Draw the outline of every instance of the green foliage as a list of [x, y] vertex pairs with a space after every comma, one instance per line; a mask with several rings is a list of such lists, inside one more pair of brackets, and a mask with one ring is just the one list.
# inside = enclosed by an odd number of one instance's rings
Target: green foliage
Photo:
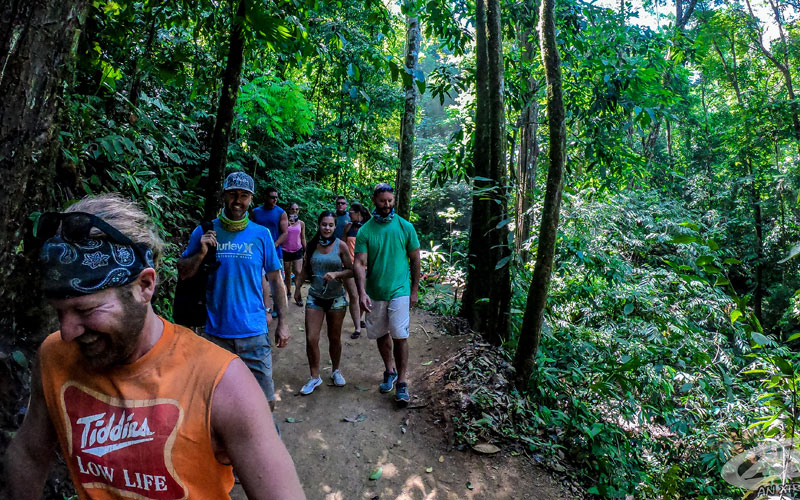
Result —
[[295, 135], [305, 136], [313, 131], [313, 113], [300, 88], [291, 81], [278, 81], [276, 77], [264, 76], [255, 79], [242, 85], [236, 107], [236, 113], [240, 116], [239, 133], [246, 137], [254, 133], [256, 128], [271, 138]]
[[[775, 346], [754, 326], [752, 313], [744, 323], [731, 312], [746, 309], [746, 300], [731, 295], [723, 276], [740, 261], [711, 238], [725, 231], [716, 220], [693, 223], [704, 219], [673, 202], [663, 200], [655, 191], [638, 195], [617, 196], [606, 202], [586, 202], [583, 196], [566, 195], [567, 205], [547, 312], [547, 322], [531, 388], [539, 429], [528, 437], [547, 434], [551, 442], [571, 450], [570, 457], [594, 492], [612, 498], [635, 494], [651, 498], [717, 498], [735, 494], [735, 490], [720, 479], [719, 470], [735, 445], [753, 438], [747, 429], [754, 425], [772, 428], [780, 421], [784, 433], [793, 419], [794, 369], [779, 353], [787, 354], [785, 349], [760, 354], [758, 345]], [[756, 365], [765, 371], [763, 377], [753, 376]], [[517, 277], [523, 283], [528, 280], [529, 269]]]

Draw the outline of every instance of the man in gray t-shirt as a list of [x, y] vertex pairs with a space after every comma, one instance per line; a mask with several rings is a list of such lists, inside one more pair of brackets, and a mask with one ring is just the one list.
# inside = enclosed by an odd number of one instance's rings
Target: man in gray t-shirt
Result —
[[351, 222], [348, 211], [348, 202], [346, 198], [340, 195], [336, 199], [336, 207], [335, 211], [336, 217], [336, 227], [334, 233], [334, 238], [338, 238], [344, 241], [343, 232], [346, 225]]

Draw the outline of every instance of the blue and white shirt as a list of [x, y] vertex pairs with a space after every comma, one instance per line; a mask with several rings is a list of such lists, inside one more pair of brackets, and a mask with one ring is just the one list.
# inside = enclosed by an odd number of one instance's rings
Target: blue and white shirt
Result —
[[[262, 271], [268, 273], [281, 268], [272, 237], [266, 227], [250, 222], [244, 230], [236, 232], [225, 231], [222, 227], [218, 218], [213, 223], [217, 241], [216, 259], [220, 262], [218, 269], [210, 274], [207, 292], [207, 303], [208, 317], [206, 325], [206, 332], [212, 335], [225, 338], [245, 338], [263, 334], [267, 332], [266, 310], [263, 302], [262, 279]], [[197, 253], [201, 247], [200, 240], [204, 232], [199, 225], [193, 232], [186, 250], [181, 254], [184, 258]]]

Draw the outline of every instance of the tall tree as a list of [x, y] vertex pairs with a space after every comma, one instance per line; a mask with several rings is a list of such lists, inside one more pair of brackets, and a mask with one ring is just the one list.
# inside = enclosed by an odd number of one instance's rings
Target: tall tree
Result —
[[[745, 147], [740, 151], [741, 163], [745, 165], [748, 177], [750, 200], [753, 211], [754, 247], [756, 257], [755, 270], [755, 287], [753, 297], [754, 314], [763, 325], [763, 317], [762, 313], [764, 292], [764, 259], [763, 236], [763, 219], [761, 205], [761, 194], [757, 184], [758, 180], [758, 172], [754, 165], [749, 148]], [[715, 50], [718, 55], [725, 74], [734, 90], [737, 102], [741, 110], [747, 110], [747, 103], [743, 98], [740, 84], [735, 32], [731, 31], [724, 36], [730, 44], [730, 60], [727, 61], [716, 39], [711, 40]], [[752, 134], [751, 127], [746, 123], [743, 128], [745, 137], [748, 141]]]
[[[676, 22], [674, 31], [677, 38], [682, 37], [684, 29], [688, 23], [696, 7], [698, 0], [675, 0], [675, 10]], [[655, 146], [660, 132], [661, 122], [656, 120], [644, 144], [644, 154], [648, 159], [652, 158], [655, 152]], [[672, 61], [677, 55], [679, 51], [674, 49], [679, 45], [671, 44], [667, 50], [665, 61]], [[672, 77], [668, 67], [662, 75], [661, 82], [663, 87], [667, 88]]]
[[532, 279], [529, 289], [514, 365], [516, 370], [516, 385], [521, 390], [525, 390], [532, 374], [536, 355], [541, 338], [544, 310], [551, 278], [562, 193], [563, 177], [566, 154], [566, 138], [565, 115], [562, 90], [561, 62], [555, 35], [555, 0], [542, 0], [540, 10], [540, 44], [546, 77], [547, 91], [547, 106], [549, 141], [549, 165], [546, 190], [539, 233], [537, 256]]
[[536, 182], [539, 150], [538, 136], [539, 102], [536, 97], [541, 84], [532, 70], [535, 48], [533, 41], [536, 8], [534, 0], [528, 0], [524, 3], [522, 14], [517, 28], [518, 36], [517, 42], [521, 50], [520, 56], [523, 75], [527, 75], [523, 84], [522, 101], [522, 111], [518, 119], [519, 135], [518, 158], [516, 169], [517, 190], [516, 195], [516, 221], [515, 246], [525, 262], [527, 254], [523, 247], [532, 230], [532, 217], [529, 213]]
[[749, 31], [753, 40], [763, 54], [778, 70], [782, 75], [790, 104], [790, 108], [793, 127], [793, 134], [796, 140], [800, 140], [800, 122], [791, 73], [792, 69], [789, 62], [789, 55], [790, 51], [784, 28], [784, 21], [781, 12], [781, 4], [776, 0], [769, 0], [769, 5], [771, 9], [778, 28], [779, 37], [782, 45], [782, 61], [771, 51], [765, 46], [764, 39], [764, 31], [758, 19], [754, 14], [751, 5], [750, 0], [746, 0], [746, 3], [750, 17], [749, 24], [753, 27]]
[[[397, 213], [407, 219], [410, 214], [410, 206], [412, 187], [412, 173], [414, 153], [415, 133], [415, 122], [418, 92], [416, 84], [418, 68], [418, 56], [420, 48], [420, 29], [419, 20], [416, 15], [408, 14], [406, 21], [405, 70], [408, 76], [403, 79], [405, 90], [403, 115], [401, 121], [400, 134], [401, 138], [399, 155], [400, 163], [396, 181], [397, 203]], [[408, 9], [413, 9], [413, 6], [407, 6]]]
[[217, 108], [215, 126], [211, 141], [209, 158], [207, 166], [207, 174], [205, 194], [204, 218], [209, 219], [216, 217], [219, 207], [218, 195], [226, 163], [235, 105], [238, 94], [243, 61], [244, 45], [244, 26], [247, 0], [239, 0], [231, 25], [229, 49], [226, 67], [222, 79], [222, 87]]
[[470, 233], [467, 281], [462, 301], [462, 315], [492, 343], [499, 344], [507, 338], [509, 330], [510, 282], [510, 250], [508, 242], [506, 180], [506, 140], [504, 128], [504, 104], [503, 95], [504, 79], [500, 6], [499, 0], [479, 0], [476, 4], [476, 105], [473, 156], [474, 175], [473, 188], [473, 208]]
[[87, 0], [13, 0], [0, 6], [0, 50], [3, 60], [0, 70], [0, 187], [0, 265], [7, 278], [0, 290], [3, 306], [0, 315], [0, 330], [10, 333], [11, 339], [17, 330], [36, 330], [28, 321], [36, 323], [42, 315], [28, 314], [27, 309], [38, 303], [37, 287], [31, 287], [31, 279], [36, 269], [37, 247], [33, 244], [29, 216], [33, 210], [54, 206], [56, 202], [54, 189], [59, 153], [59, 115], [63, 80], [72, 66], [77, 38], [89, 4]]

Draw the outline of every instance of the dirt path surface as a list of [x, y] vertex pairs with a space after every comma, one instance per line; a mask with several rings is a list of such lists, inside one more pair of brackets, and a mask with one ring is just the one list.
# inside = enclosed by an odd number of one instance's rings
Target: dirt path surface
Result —
[[[382, 381], [383, 367], [375, 342], [368, 340], [363, 332], [360, 339], [351, 340], [352, 326], [349, 316], [345, 319], [341, 369], [348, 383], [342, 388], [331, 385], [327, 338], [324, 325], [320, 342], [323, 385], [308, 396], [299, 396], [299, 390], [309, 377], [303, 328], [303, 309], [290, 303], [289, 322], [292, 337], [286, 349], [274, 350], [274, 376], [278, 401], [275, 413], [286, 445], [293, 459], [308, 500], [515, 499], [567, 499], [558, 484], [544, 471], [534, 466], [525, 457], [512, 457], [501, 453], [487, 457], [454, 449], [441, 423], [437, 421], [433, 411], [437, 402], [427, 400], [426, 376], [436, 364], [449, 358], [467, 341], [467, 337], [449, 337], [439, 334], [430, 313], [416, 309], [412, 312], [410, 332], [409, 387], [412, 397], [409, 408], [399, 410], [395, 407], [392, 394], [380, 394], [377, 387]], [[232, 493], [233, 500], [247, 499], [238, 484]], [[380, 478], [371, 481], [370, 477], [379, 467], [382, 471]]]

